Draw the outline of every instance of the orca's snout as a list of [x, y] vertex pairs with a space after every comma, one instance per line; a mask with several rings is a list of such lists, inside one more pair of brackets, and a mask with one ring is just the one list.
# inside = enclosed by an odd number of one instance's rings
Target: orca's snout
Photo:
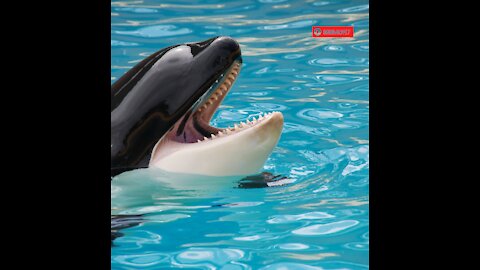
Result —
[[228, 36], [220, 36], [215, 38], [211, 45], [212, 45], [218, 49], [216, 50], [222, 51], [232, 59], [230, 60], [236, 60], [242, 62], [240, 46], [238, 42], [232, 38]]
[[[241, 52], [240, 46], [238, 42], [232, 38], [228, 36], [219, 36], [203, 41], [194, 43], [186, 44], [191, 47], [191, 51], [193, 56], [202, 55], [202, 62], [201, 67], [211, 66], [212, 71], [218, 68], [224, 69], [231, 65], [235, 61], [242, 63]], [[211, 65], [206, 62], [214, 61], [211, 64]]]
[[222, 47], [231, 52], [232, 52], [240, 51], [240, 46], [238, 42], [232, 38], [228, 36], [220, 36], [216, 38], [215, 43], [219, 43]]

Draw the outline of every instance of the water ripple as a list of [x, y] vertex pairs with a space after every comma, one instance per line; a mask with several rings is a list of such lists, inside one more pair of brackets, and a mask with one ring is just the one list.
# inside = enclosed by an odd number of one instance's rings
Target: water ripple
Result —
[[297, 116], [301, 118], [313, 121], [320, 121], [326, 119], [336, 119], [344, 117], [345, 116], [341, 113], [333, 111], [322, 110], [314, 109], [305, 109], [297, 113]]
[[348, 58], [341, 59], [343, 58], [316, 58], [318, 59], [313, 59], [308, 61], [308, 64], [315, 66], [328, 67], [340, 67], [344, 66], [353, 67], [367, 67], [369, 66], [369, 62], [367, 58], [362, 58], [354, 59]]
[[259, 270], [324, 270], [324, 268], [320, 267], [312, 266], [304, 264], [296, 263], [277, 263], [262, 268]]
[[278, 245], [278, 248], [286, 250], [304, 250], [309, 248], [309, 246], [301, 243], [284, 243], [286, 244], [282, 244]]
[[369, 9], [369, 5], [368, 4], [366, 5], [362, 5], [356, 6], [345, 8], [338, 10], [338, 12], [342, 13], [346, 13], [355, 12], [364, 11]]
[[334, 216], [324, 212], [308, 212], [310, 213], [305, 213], [297, 215], [286, 215], [276, 216], [268, 220], [267, 219], [267, 223], [272, 224], [277, 224], [288, 223], [303, 220], [311, 220], [324, 219], [333, 218]]
[[334, 222], [325, 224], [321, 224], [313, 225], [305, 227], [295, 230], [292, 231], [293, 234], [308, 236], [313, 236], [333, 234], [339, 232], [343, 231], [359, 224], [359, 221], [353, 220], [344, 220], [342, 221]]
[[165, 254], [157, 253], [151, 253], [147, 254], [125, 255], [115, 256], [113, 260], [118, 263], [129, 266], [136, 267], [151, 267], [161, 263], [164, 262], [169, 259], [169, 256]]
[[314, 25], [318, 22], [315, 20], [302, 20], [304, 21], [290, 22], [292, 23], [281, 24], [261, 26], [257, 27], [257, 29], [262, 30], [270, 30], [289, 29], [303, 28], [305, 27]]
[[190, 29], [186, 28], [179, 28], [174, 25], [156, 25], [154, 26], [144, 27], [137, 30], [129, 31], [114, 31], [115, 34], [124, 35], [143, 37], [149, 38], [158, 37], [164, 37], [173, 36], [184, 35], [194, 32]]
[[193, 264], [206, 262], [210, 262], [219, 265], [223, 265], [229, 263], [229, 262], [238, 260], [244, 257], [246, 255], [243, 251], [236, 249], [203, 248], [202, 248], [191, 248], [178, 254], [175, 258], [176, 262], [182, 264]]

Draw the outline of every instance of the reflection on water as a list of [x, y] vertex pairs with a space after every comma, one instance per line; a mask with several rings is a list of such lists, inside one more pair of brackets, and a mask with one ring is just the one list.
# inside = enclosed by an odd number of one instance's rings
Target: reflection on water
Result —
[[[121, 230], [123, 236], [115, 239], [111, 257], [112, 269], [165, 269], [176, 268], [199, 269], [367, 269], [369, 264], [369, 208], [369, 139], [368, 134], [369, 122], [369, 10], [368, 1], [275, 0], [205, 1], [175, 1], [133, 0], [112, 2], [111, 59], [112, 82], [144, 58], [159, 49], [174, 44], [203, 40], [219, 35], [230, 35], [241, 43], [244, 65], [232, 90], [212, 119], [214, 125], [222, 127], [272, 111], [281, 111], [285, 117], [285, 127], [279, 144], [265, 165], [265, 170], [290, 177], [295, 182], [284, 186], [255, 189], [238, 189], [238, 179], [175, 175], [153, 170], [142, 170], [121, 175], [112, 181], [112, 215], [141, 215], [139, 225]], [[355, 37], [344, 39], [311, 39], [311, 25], [355, 25]]]

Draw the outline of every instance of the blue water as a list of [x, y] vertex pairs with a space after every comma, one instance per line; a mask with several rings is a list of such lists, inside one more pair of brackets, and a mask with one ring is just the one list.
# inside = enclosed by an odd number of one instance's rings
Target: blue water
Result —
[[[295, 182], [286, 186], [260, 189], [237, 189], [231, 179], [212, 178], [208, 179], [169, 175], [146, 170], [130, 173], [112, 181], [112, 214], [145, 214], [143, 224], [123, 230], [124, 236], [115, 240], [111, 257], [112, 269], [338, 269], [367, 269], [369, 265], [369, 12], [368, 1], [298, 1], [276, 0], [224, 1], [112, 1], [111, 51], [112, 55], [111, 66], [112, 82], [145, 57], [162, 48], [174, 44], [204, 40], [217, 35], [228, 35], [236, 39], [241, 45], [244, 63], [241, 73], [234, 86], [213, 118], [213, 125], [224, 127], [264, 112], [281, 111], [285, 118], [284, 132], [278, 145], [265, 165], [265, 170], [291, 177]], [[315, 39], [311, 37], [311, 25], [354, 25], [355, 39]]]

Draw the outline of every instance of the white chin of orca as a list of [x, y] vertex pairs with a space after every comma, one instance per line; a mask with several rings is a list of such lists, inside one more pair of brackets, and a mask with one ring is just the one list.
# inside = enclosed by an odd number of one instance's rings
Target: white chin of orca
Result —
[[279, 112], [272, 112], [264, 115], [250, 122], [242, 123], [231, 129], [225, 129], [214, 136], [195, 143], [180, 143], [172, 140], [162, 139], [156, 146], [150, 162], [150, 167], [155, 167], [170, 172], [194, 174], [213, 176], [236, 176], [254, 174], [260, 171], [279, 140], [283, 127], [283, 115]]
[[[240, 176], [258, 173], [278, 142], [283, 128], [283, 115], [279, 112], [268, 113], [245, 123], [235, 124], [233, 128], [217, 128], [209, 125], [212, 116], [230, 90], [241, 69], [241, 63], [235, 61], [232, 65], [218, 80], [214, 90], [203, 104], [181, 125], [182, 119], [156, 144], [152, 153], [149, 167], [159, 168], [168, 172], [213, 176]], [[210, 134], [208, 138], [203, 135], [207, 130]], [[178, 129], [182, 126], [180, 137]], [[201, 133], [198, 127], [203, 130]]]

